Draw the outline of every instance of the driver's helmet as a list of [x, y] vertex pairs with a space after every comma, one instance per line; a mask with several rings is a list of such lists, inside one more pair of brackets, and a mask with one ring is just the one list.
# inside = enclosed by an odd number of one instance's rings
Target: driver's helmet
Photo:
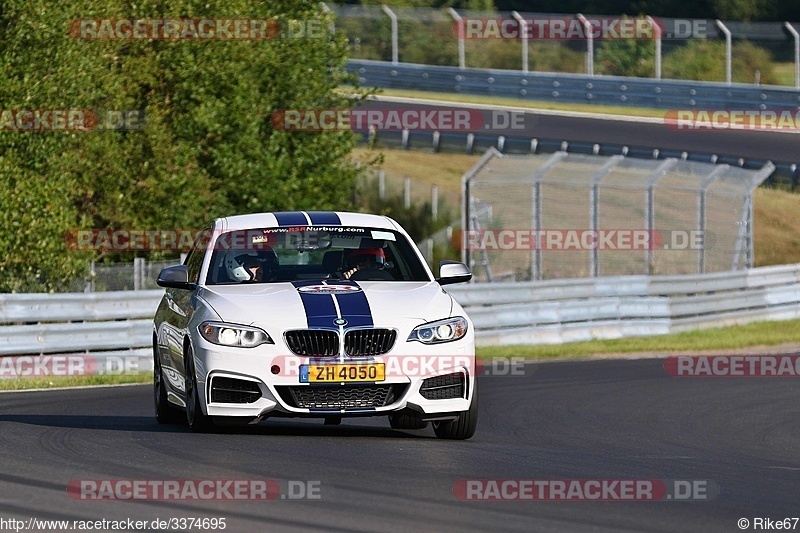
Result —
[[278, 256], [269, 246], [256, 251], [229, 250], [224, 257], [224, 265], [230, 279], [238, 282], [253, 281], [270, 281], [276, 276], [279, 264]]
[[348, 259], [351, 266], [369, 267], [381, 269], [385, 267], [386, 257], [383, 248], [368, 248], [364, 249], [349, 250]]

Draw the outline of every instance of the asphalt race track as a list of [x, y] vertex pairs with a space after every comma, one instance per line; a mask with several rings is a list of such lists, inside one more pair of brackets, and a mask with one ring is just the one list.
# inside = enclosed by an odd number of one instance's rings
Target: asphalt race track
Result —
[[[323, 426], [321, 421], [271, 420], [252, 428], [228, 429], [216, 434], [192, 434], [182, 426], [158, 426], [152, 416], [151, 386], [0, 394], [0, 437], [3, 455], [0, 465], [0, 517], [80, 520], [226, 517], [227, 532], [314, 531], [738, 531], [737, 519], [758, 517], [776, 519], [800, 516], [800, 384], [790, 378], [677, 378], [666, 375], [662, 359], [538, 364], [526, 367], [525, 376], [482, 378], [479, 429], [471, 441], [438, 441], [431, 430], [394, 431], [383, 418], [346, 421], [340, 426]], [[535, 501], [462, 501], [452, 491], [459, 479], [618, 479], [701, 480], [716, 493], [711, 499], [694, 501], [574, 502]], [[298, 501], [83, 501], [67, 495], [69, 481], [84, 479], [172, 480], [177, 479], [265, 479], [319, 482], [319, 499]]]
[[[511, 131], [499, 131], [494, 133], [518, 137], [566, 140], [570, 142], [601, 143], [658, 148], [662, 150], [693, 151], [749, 159], [768, 160], [785, 163], [799, 163], [798, 149], [800, 138], [796, 134], [777, 131], [729, 130], [676, 130], [655, 119], [645, 121], [627, 120], [616, 120], [611, 117], [590, 118], [532, 111], [519, 109], [525, 113], [524, 129]], [[442, 105], [419, 104], [385, 100], [365, 102], [362, 106], [365, 110], [437, 109], [470, 108], [471, 104], [453, 103]]]

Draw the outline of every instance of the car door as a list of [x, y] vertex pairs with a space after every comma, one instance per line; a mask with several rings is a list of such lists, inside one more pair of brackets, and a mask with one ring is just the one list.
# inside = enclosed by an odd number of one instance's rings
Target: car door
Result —
[[[184, 385], [183, 380], [184, 362], [183, 358], [184, 346], [184, 340], [188, 333], [188, 328], [197, 305], [196, 293], [197, 289], [191, 290], [168, 288], [165, 293], [166, 305], [167, 309], [164, 330], [168, 350], [167, 359], [162, 365], [166, 371], [166, 377], [172, 387], [183, 392]], [[188, 267], [188, 282], [199, 283], [200, 273], [212, 231], [211, 228], [206, 228], [201, 233], [183, 263]]]

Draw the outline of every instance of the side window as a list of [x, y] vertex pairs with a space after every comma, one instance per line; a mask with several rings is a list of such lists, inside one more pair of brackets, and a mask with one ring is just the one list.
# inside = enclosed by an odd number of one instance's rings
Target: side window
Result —
[[184, 264], [188, 267], [189, 282], [198, 283], [200, 272], [205, 254], [212, 232], [211, 228], [205, 228], [200, 234], [192, 249], [187, 256]]

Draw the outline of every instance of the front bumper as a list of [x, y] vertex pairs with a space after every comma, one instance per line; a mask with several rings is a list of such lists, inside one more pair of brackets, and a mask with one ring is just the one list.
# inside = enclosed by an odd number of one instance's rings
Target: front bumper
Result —
[[[428, 419], [449, 418], [469, 409], [473, 396], [475, 373], [474, 340], [471, 334], [458, 341], [437, 345], [398, 341], [389, 354], [368, 358], [335, 357], [322, 359], [287, 354], [289, 350], [279, 345], [263, 345], [249, 349], [225, 347], [210, 343], [198, 335], [192, 338], [201, 407], [206, 414], [215, 417], [237, 417], [259, 419], [275, 416], [290, 417], [339, 417], [378, 416], [410, 409]], [[385, 380], [371, 383], [351, 383], [309, 384], [300, 382], [300, 365], [312, 363], [367, 363], [384, 363], [386, 372]], [[251, 392], [228, 392], [230, 388], [246, 390]], [[459, 389], [454, 383], [459, 380], [461, 384]]]

